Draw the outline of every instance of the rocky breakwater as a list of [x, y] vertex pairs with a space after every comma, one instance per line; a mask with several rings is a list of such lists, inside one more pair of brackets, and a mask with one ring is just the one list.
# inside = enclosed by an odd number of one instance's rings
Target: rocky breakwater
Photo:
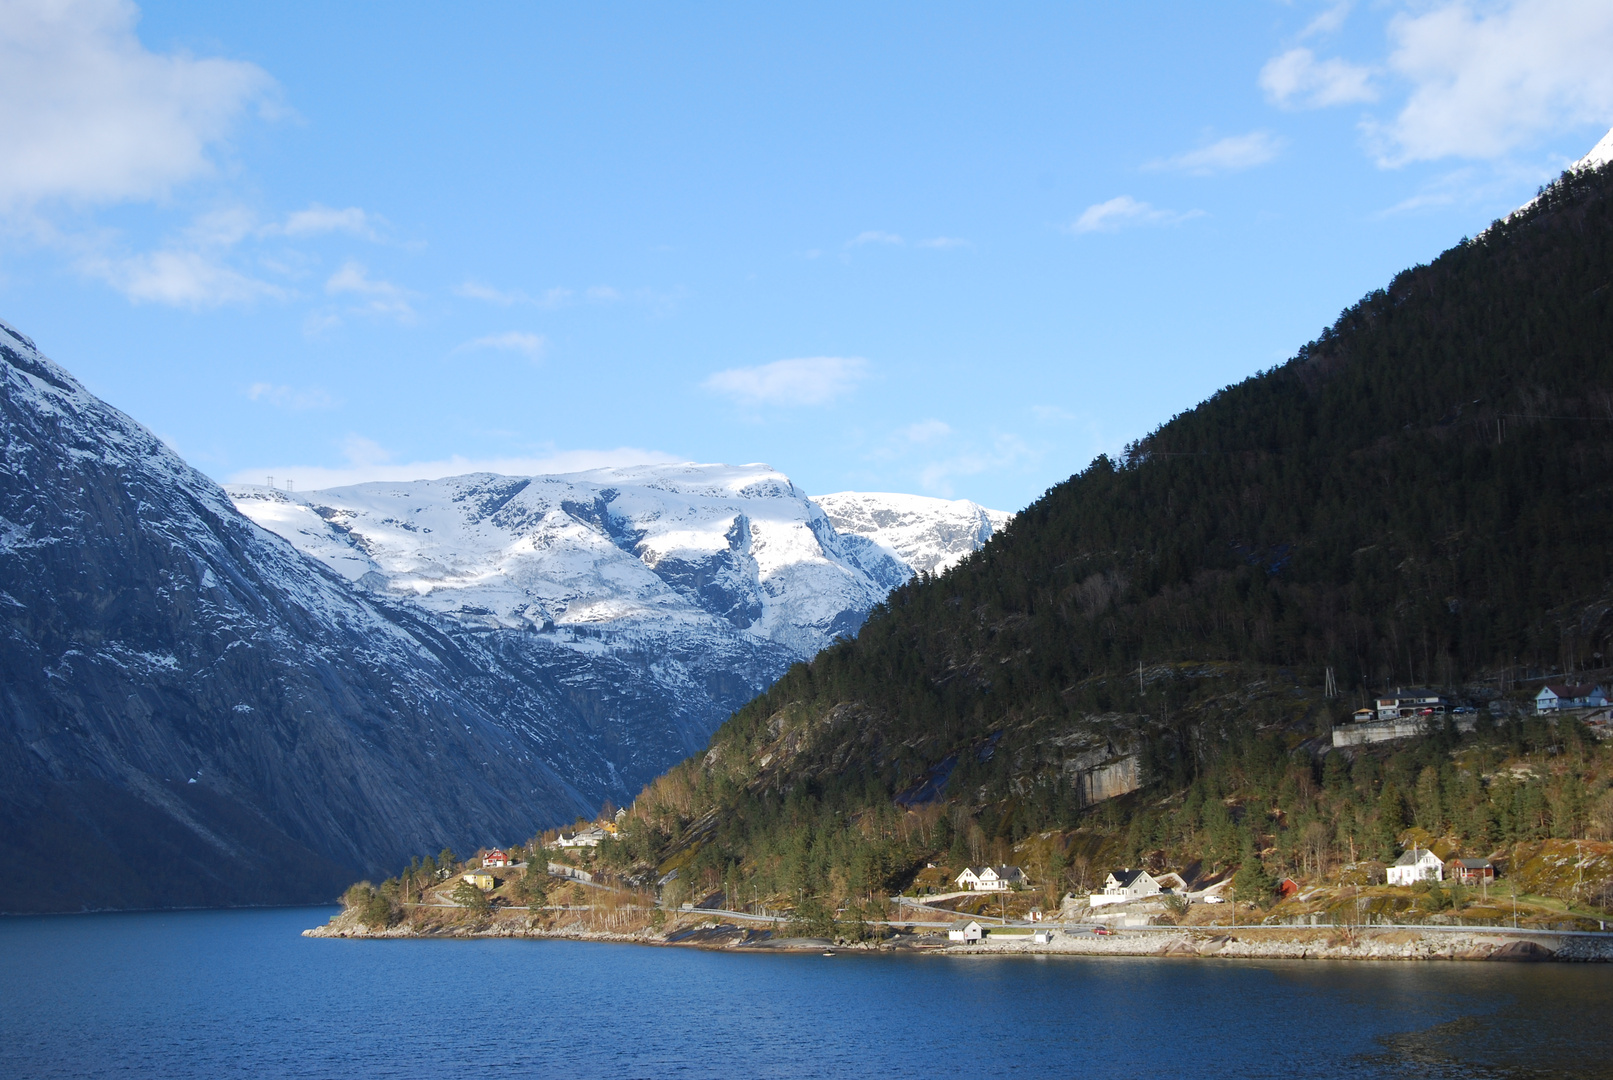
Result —
[[1030, 934], [994, 934], [977, 944], [949, 946], [947, 953], [984, 955], [1050, 954], [1248, 959], [1417, 961], [1528, 961], [1613, 962], [1613, 935], [1515, 930], [1509, 928], [1446, 930], [1429, 928], [1253, 927], [1238, 929], [1151, 928], [1098, 934], [1086, 929], [1055, 930], [1047, 943], [1036, 943]]

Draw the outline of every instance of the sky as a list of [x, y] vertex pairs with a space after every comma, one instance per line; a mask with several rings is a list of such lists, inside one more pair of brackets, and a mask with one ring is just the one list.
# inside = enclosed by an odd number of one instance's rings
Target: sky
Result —
[[1286, 360], [1353, 302], [1525, 202], [1613, 126], [1613, 5], [1601, 0], [954, 5], [125, 3], [114, 0], [0, 0], [0, 317], [215, 479], [309, 488], [480, 471], [551, 472], [651, 461], [768, 462], [810, 493], [855, 490], [932, 494], [1012, 510], [1223, 387]]

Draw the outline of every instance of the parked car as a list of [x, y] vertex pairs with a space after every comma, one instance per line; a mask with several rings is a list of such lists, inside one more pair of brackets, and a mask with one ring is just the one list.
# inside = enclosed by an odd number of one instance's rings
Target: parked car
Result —
[[1093, 930], [1093, 935], [1106, 936], [1116, 935], [1116, 931], [1105, 927], [1098, 927]]
[[1203, 903], [1208, 904], [1219, 904], [1227, 902], [1221, 897], [1212, 895], [1210, 896], [1205, 896], [1202, 900]]

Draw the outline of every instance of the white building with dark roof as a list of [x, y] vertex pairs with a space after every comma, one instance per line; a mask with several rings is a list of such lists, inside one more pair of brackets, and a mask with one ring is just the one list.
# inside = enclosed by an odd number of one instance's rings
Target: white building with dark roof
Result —
[[956, 882], [961, 889], [975, 891], [1007, 891], [1017, 886], [1022, 887], [1027, 884], [1027, 879], [1020, 867], [1012, 865], [968, 867], [957, 877]]
[[1159, 895], [1162, 890], [1159, 881], [1144, 869], [1122, 869], [1111, 872], [1107, 877], [1100, 893], [1092, 893], [1089, 899], [1092, 908]]
[[1392, 885], [1411, 885], [1424, 880], [1437, 882], [1443, 880], [1445, 865], [1432, 851], [1414, 846], [1402, 854], [1386, 871], [1387, 884]]

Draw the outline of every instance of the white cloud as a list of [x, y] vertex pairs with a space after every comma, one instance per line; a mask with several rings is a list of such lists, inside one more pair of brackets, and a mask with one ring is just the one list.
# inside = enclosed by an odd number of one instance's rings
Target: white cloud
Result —
[[542, 335], [529, 332], [510, 331], [481, 337], [464, 343], [456, 348], [455, 352], [490, 349], [495, 350], [520, 352], [535, 361], [541, 358], [547, 346], [546, 338]]
[[1520, 0], [1507, 4], [1481, 6], [1459, 0], [1391, 19], [1389, 67], [1413, 86], [1407, 102], [1392, 122], [1367, 127], [1385, 166], [1446, 157], [1499, 158], [1546, 134], [1588, 124], [1606, 125], [1613, 121], [1613, 5], [1604, 0]]
[[941, 236], [919, 241], [914, 245], [921, 248], [944, 250], [969, 247], [973, 246], [970, 241], [959, 238]]
[[1110, 232], [1134, 225], [1171, 225], [1202, 216], [1204, 212], [1197, 210], [1182, 212], [1157, 209], [1126, 194], [1091, 206], [1065, 228], [1072, 233]]
[[1268, 61], [1259, 74], [1259, 84], [1273, 103], [1285, 108], [1315, 108], [1377, 100], [1377, 91], [1371, 82], [1372, 69], [1335, 58], [1319, 61], [1309, 48], [1294, 48]]
[[198, 251], [163, 250], [137, 256], [118, 258], [97, 255], [81, 259], [79, 265], [83, 272], [103, 280], [133, 301], [158, 303], [195, 310], [267, 298], [283, 299], [290, 295], [284, 288], [245, 275]]
[[685, 459], [658, 451], [627, 447], [603, 450], [554, 450], [541, 455], [470, 458], [458, 455], [432, 461], [396, 462], [393, 454], [372, 440], [351, 434], [342, 445], [346, 464], [329, 466], [307, 465], [278, 465], [242, 469], [228, 476], [227, 482], [237, 484], [260, 484], [271, 474], [282, 484], [289, 478], [298, 491], [311, 491], [373, 481], [410, 481], [486, 472], [520, 476], [582, 472], [594, 469], [647, 464], [679, 463]]
[[1238, 171], [1268, 163], [1277, 157], [1283, 145], [1282, 140], [1266, 131], [1255, 131], [1244, 135], [1226, 137], [1208, 145], [1168, 158], [1149, 163], [1145, 168], [1157, 170], [1177, 170], [1196, 175], [1210, 175], [1216, 173]]
[[850, 392], [867, 376], [867, 362], [858, 357], [814, 357], [787, 359], [753, 367], [729, 369], [712, 374], [702, 384], [706, 389], [725, 395], [743, 405], [823, 405]]
[[900, 235], [874, 230], [869, 230], [861, 233], [847, 242], [846, 247], [856, 247], [870, 244], [889, 245], [901, 245], [905, 242]]
[[953, 434], [953, 429], [942, 420], [932, 418], [909, 425], [898, 432], [899, 436], [908, 442], [918, 444], [931, 442]]
[[1341, 0], [1321, 12], [1310, 21], [1299, 34], [1301, 39], [1313, 36], [1323, 36], [1334, 33], [1341, 29], [1353, 5], [1352, 0]]
[[530, 303], [530, 298], [520, 291], [504, 291], [474, 280], [468, 280], [453, 289], [454, 294], [465, 298], [478, 300], [503, 306]]
[[210, 149], [226, 136], [244, 110], [253, 103], [266, 103], [276, 84], [261, 68], [245, 62], [148, 52], [134, 32], [138, 9], [126, 0], [6, 0], [0, 7], [0, 209], [15, 209], [54, 199], [99, 204], [160, 197], [179, 183], [212, 173]]
[[252, 400], [296, 411], [333, 408], [337, 403], [328, 392], [318, 387], [301, 389], [259, 381], [247, 388], [247, 396]]
[[373, 314], [392, 316], [404, 321], [412, 320], [414, 313], [408, 301], [410, 292], [387, 281], [371, 279], [365, 266], [349, 259], [326, 281], [325, 290], [328, 295], [355, 295], [366, 298], [360, 310]]
[[951, 498], [955, 493], [954, 481], [958, 478], [1010, 468], [1035, 457], [1034, 452], [1017, 436], [1010, 434], [1000, 434], [994, 437], [989, 447], [967, 449], [946, 458], [930, 462], [921, 469], [919, 476], [921, 486], [932, 494]]
[[589, 287], [586, 291], [587, 300], [598, 303], [613, 302], [621, 299], [621, 295], [615, 288], [603, 285]]
[[299, 237], [341, 232], [374, 240], [378, 238], [377, 226], [384, 224], [382, 219], [357, 207], [333, 209], [314, 202], [306, 209], [290, 213], [283, 224], [266, 227], [265, 235], [279, 234], [291, 237]]

